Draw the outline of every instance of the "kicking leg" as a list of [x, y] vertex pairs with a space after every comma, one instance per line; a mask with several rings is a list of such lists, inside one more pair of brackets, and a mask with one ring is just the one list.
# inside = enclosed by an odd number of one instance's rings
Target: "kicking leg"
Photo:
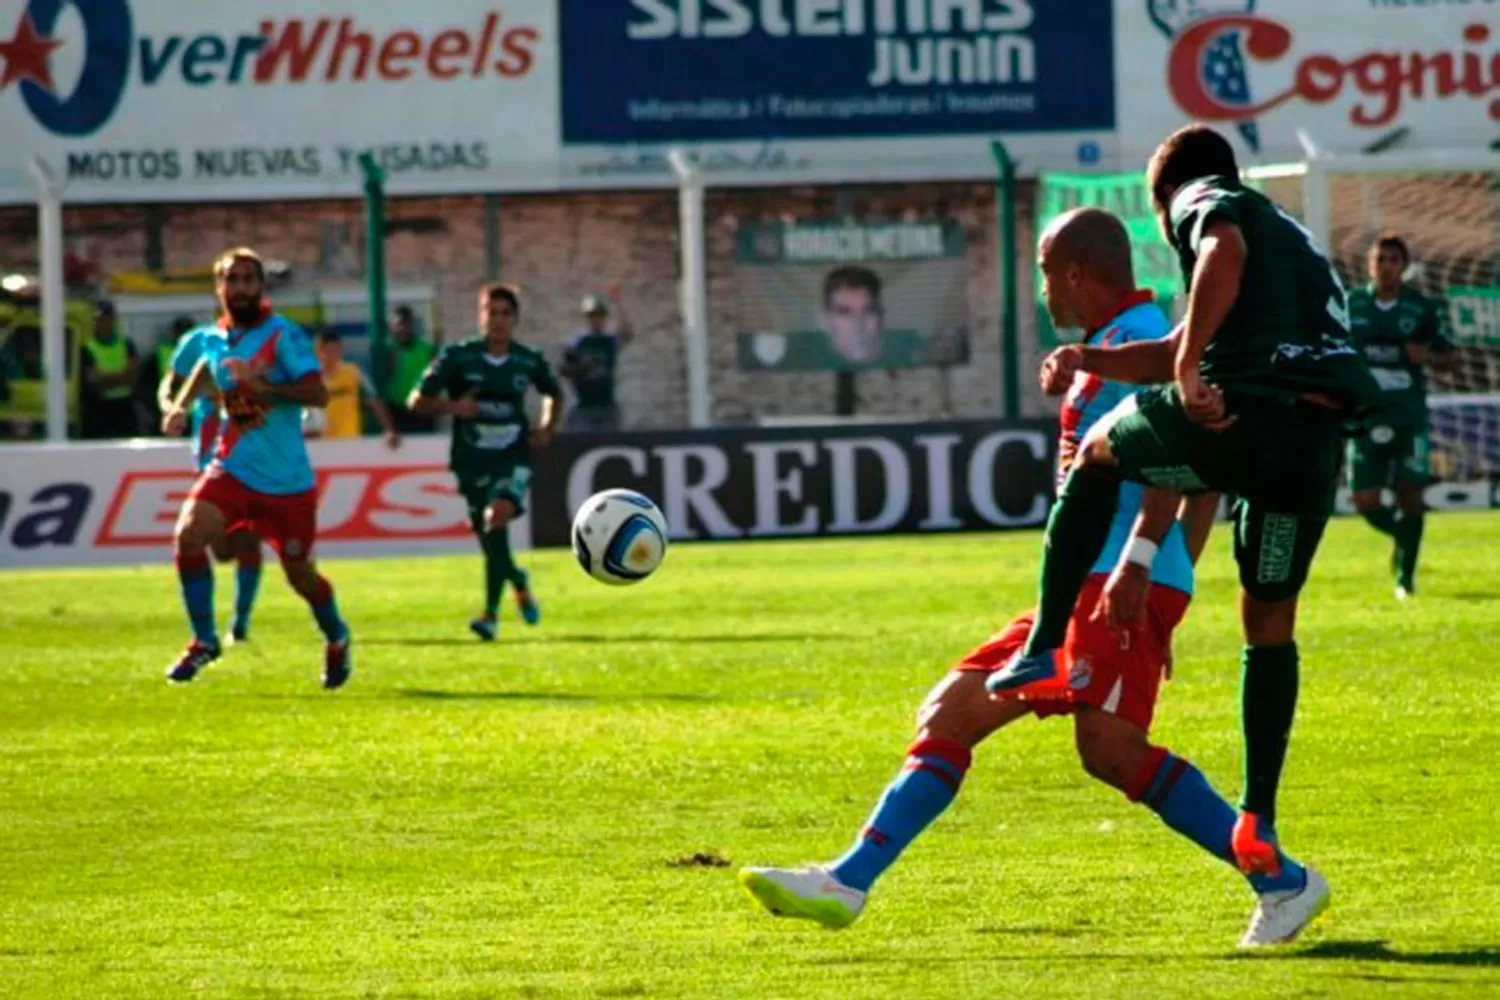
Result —
[[[1132, 801], [1150, 808], [1167, 826], [1223, 862], [1236, 864], [1232, 841], [1237, 817], [1235, 811], [1193, 763], [1149, 743], [1146, 732], [1128, 721], [1094, 708], [1080, 708], [1075, 721], [1075, 740], [1082, 763], [1090, 775], [1122, 792]], [[1249, 947], [1289, 941], [1327, 906], [1328, 889], [1322, 878], [1277, 849], [1277, 874], [1248, 873], [1247, 881], [1260, 898], [1250, 928], [1241, 944]]]
[[955, 799], [970, 763], [972, 749], [990, 734], [1031, 711], [1020, 702], [992, 700], [984, 689], [984, 673], [958, 670], [949, 673], [929, 694], [919, 714], [916, 738], [908, 748], [906, 760], [899, 774], [890, 782], [852, 847], [832, 864], [798, 869], [746, 868], [740, 872], [740, 883], [758, 903], [774, 914], [810, 919], [833, 929], [848, 926], [861, 914], [869, 889], [903, 852]]

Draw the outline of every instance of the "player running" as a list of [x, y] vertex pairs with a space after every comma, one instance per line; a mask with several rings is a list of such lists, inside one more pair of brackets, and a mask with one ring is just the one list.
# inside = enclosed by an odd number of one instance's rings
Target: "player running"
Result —
[[[514, 563], [507, 526], [525, 510], [525, 497], [531, 478], [532, 451], [546, 448], [562, 415], [561, 387], [543, 353], [513, 339], [520, 312], [518, 290], [507, 284], [490, 284], [479, 290], [479, 318], [483, 334], [445, 347], [433, 361], [408, 399], [408, 408], [417, 414], [454, 416], [449, 461], [469, 510], [470, 524], [480, 544], [485, 561], [485, 603], [482, 615], [469, 624], [472, 631], [483, 641], [494, 641], [498, 634], [498, 610], [505, 583], [511, 583], [520, 615], [530, 626], [540, 622], [540, 608], [531, 591], [527, 573]], [[532, 386], [542, 395], [538, 424], [531, 428], [526, 406], [526, 393]]]
[[1179, 254], [1190, 291], [1185, 321], [1168, 339], [1121, 346], [1065, 346], [1047, 362], [1068, 377], [1078, 371], [1135, 384], [1157, 383], [1099, 422], [1086, 438], [1049, 519], [1042, 561], [1037, 619], [1023, 653], [989, 679], [990, 691], [1002, 694], [1059, 678], [1069, 618], [1089, 572], [1104, 547], [1123, 480], [1186, 492], [1219, 491], [1236, 495], [1234, 549], [1242, 590], [1243, 657], [1242, 716], [1246, 746], [1244, 791], [1232, 845], [1244, 871], [1275, 874], [1281, 866], [1274, 830], [1277, 792], [1296, 706], [1300, 663], [1294, 630], [1297, 600], [1331, 511], [1341, 465], [1343, 426], [1379, 405], [1379, 389], [1350, 339], [1347, 298], [1338, 277], [1311, 234], [1262, 195], [1241, 185], [1232, 146], [1214, 130], [1195, 124], [1168, 136], [1150, 161], [1147, 180], [1165, 233]]
[[243, 247], [227, 251], [214, 266], [216, 292], [223, 312], [220, 334], [204, 336], [202, 358], [166, 419], [182, 422], [186, 405], [209, 377], [220, 387], [227, 424], [219, 434], [214, 456], [189, 493], [176, 528], [175, 559], [194, 638], [167, 676], [173, 682], [187, 682], [221, 655], [213, 607], [213, 578], [206, 555], [238, 523], [253, 522], [279, 555], [288, 583], [307, 601], [326, 640], [322, 684], [330, 690], [346, 683], [352, 671], [350, 633], [338, 610], [332, 587], [313, 564], [317, 501], [313, 476], [301, 430], [301, 408], [326, 404], [327, 393], [309, 337], [293, 323], [271, 311], [265, 297], [265, 267], [254, 251]]
[[[203, 356], [208, 338], [223, 336], [217, 327], [199, 327], [188, 331], [179, 339], [158, 388], [158, 405], [163, 417], [162, 433], [176, 437], [188, 429], [195, 471], [201, 474], [212, 458], [223, 421], [221, 396], [209, 385], [194, 398], [188, 416], [175, 408], [175, 399]], [[247, 642], [251, 614], [262, 575], [261, 541], [251, 522], [229, 526], [226, 536], [210, 548], [218, 562], [236, 561], [236, 590], [234, 612], [230, 630], [231, 642]]]
[[[1353, 505], [1370, 525], [1394, 540], [1392, 565], [1396, 578], [1396, 598], [1402, 601], [1415, 593], [1415, 577], [1425, 520], [1424, 488], [1431, 482], [1428, 467], [1428, 415], [1424, 366], [1450, 355], [1454, 347], [1442, 336], [1439, 306], [1402, 280], [1411, 262], [1408, 245], [1399, 236], [1387, 234], [1370, 246], [1367, 262], [1369, 285], [1350, 292], [1350, 307], [1353, 335], [1382, 391], [1382, 407], [1368, 422], [1368, 435], [1349, 442], [1349, 476]], [[1394, 490], [1396, 509], [1382, 505], [1382, 490]]]
[[[798, 869], [746, 868], [739, 879], [751, 896], [773, 913], [810, 919], [832, 928], [847, 927], [861, 914], [873, 883], [956, 796], [980, 741], [1025, 715], [1073, 715], [1076, 747], [1087, 772], [1155, 812], [1174, 830], [1229, 864], [1235, 812], [1194, 765], [1147, 740], [1174, 629], [1186, 613], [1193, 588], [1193, 563], [1210, 527], [1216, 497], [1206, 496], [1183, 504], [1184, 525], [1176, 524], [1179, 496], [1167, 490], [1128, 485], [1107, 519], [1107, 543], [1087, 575], [1082, 594], [1070, 618], [1062, 655], [1070, 667], [1067, 682], [1026, 691], [1026, 699], [993, 700], [985, 690], [985, 678], [1009, 661], [1025, 641], [1034, 619], [1024, 614], [961, 661], [929, 694], [919, 714], [917, 733], [900, 774], [891, 782], [852, 848], [831, 864]], [[1135, 292], [1128, 233], [1116, 217], [1097, 209], [1079, 209], [1054, 221], [1039, 243], [1044, 298], [1057, 326], [1086, 328], [1088, 344], [1113, 345], [1160, 341], [1168, 335], [1168, 323], [1148, 292]], [[1242, 946], [1277, 944], [1295, 937], [1327, 901], [1322, 877], [1279, 853], [1280, 872], [1248, 875], [1259, 901]], [[1129, 388], [1076, 370], [1065, 375], [1053, 365], [1043, 370], [1043, 388], [1051, 394], [1067, 391], [1061, 414], [1060, 473], [1072, 462], [1090, 428], [1132, 392]]]

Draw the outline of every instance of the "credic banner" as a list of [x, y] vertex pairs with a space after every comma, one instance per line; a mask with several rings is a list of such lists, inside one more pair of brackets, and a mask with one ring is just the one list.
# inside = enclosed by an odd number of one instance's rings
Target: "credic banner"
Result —
[[571, 144], [784, 138], [884, 137], [1103, 130], [1115, 127], [1111, 0], [902, 0], [613, 0], [561, 4], [563, 141]]
[[[0, 567], [170, 563], [173, 526], [194, 476], [184, 442], [142, 442], [90, 445], [21, 445], [0, 447]], [[378, 438], [310, 442], [319, 493], [317, 555], [326, 557], [407, 555], [475, 551], [465, 506], [447, 469], [447, 439], [439, 436], [407, 437], [399, 450], [388, 450]], [[512, 541], [522, 548], [529, 544], [529, 519], [523, 518], [513, 528]]]
[[1357, 151], [1398, 128], [1409, 131], [1403, 147], [1486, 149], [1500, 132], [1500, 34], [1495, 3], [1482, 0], [1443, 3], [1384, 0], [1116, 0], [1119, 136], [1127, 158], [1142, 158], [1171, 130], [1194, 119], [1216, 125], [1236, 138], [1242, 149], [1263, 159], [1300, 158], [1299, 128], [1326, 150]]
[[253, 5], [154, 0], [2, 0], [0, 15], [0, 202], [33, 201], [37, 193], [26, 164], [40, 154], [68, 181], [68, 200], [166, 200], [359, 194], [359, 154], [372, 152], [396, 190], [448, 191], [555, 168], [559, 138], [554, 0], [451, 0], [431, 8], [334, 0], [310, 5], [292, 0], [265, 0]]
[[787, 371], [894, 369], [951, 366], [968, 361], [968, 273], [963, 226], [950, 221], [851, 220], [839, 222], [814, 221], [742, 224], [738, 230], [734, 277], [739, 306], [738, 364], [744, 370]]
[[743, 429], [559, 437], [539, 465], [532, 487], [533, 539], [538, 546], [569, 544], [570, 516], [594, 492], [608, 488], [631, 488], [652, 497], [664, 511], [673, 539], [730, 539], [1003, 529], [1041, 526], [1051, 500], [1056, 423], [983, 421], [777, 429]]

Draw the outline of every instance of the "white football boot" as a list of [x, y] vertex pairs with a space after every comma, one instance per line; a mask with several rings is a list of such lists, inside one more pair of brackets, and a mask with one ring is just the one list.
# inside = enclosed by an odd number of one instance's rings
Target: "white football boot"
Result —
[[840, 929], [849, 926], [858, 918], [865, 905], [867, 893], [845, 885], [823, 866], [811, 866], [797, 869], [759, 868], [744, 868], [739, 873], [739, 882], [755, 901], [772, 914], [811, 920], [831, 929]]
[[1326, 879], [1315, 869], [1306, 867], [1306, 885], [1302, 889], [1270, 892], [1260, 895], [1248, 929], [1238, 945], [1243, 948], [1255, 948], [1290, 943], [1310, 924], [1327, 909], [1330, 901], [1330, 890]]

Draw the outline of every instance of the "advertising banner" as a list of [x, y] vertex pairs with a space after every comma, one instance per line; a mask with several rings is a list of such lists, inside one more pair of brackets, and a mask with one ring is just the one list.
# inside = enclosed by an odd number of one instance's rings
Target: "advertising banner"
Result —
[[33, 200], [36, 190], [26, 168], [31, 155], [41, 155], [68, 181], [68, 200], [98, 201], [359, 195], [359, 154], [370, 151], [389, 174], [393, 190], [443, 191], [475, 186], [477, 178], [536, 183], [555, 173], [558, 136], [556, 5], [552, 0], [451, 0], [431, 9], [340, 0], [311, 4], [288, 0], [264, 0], [252, 6], [160, 0], [2, 0], [0, 15], [0, 203]]
[[1113, 130], [1114, 82], [1111, 0], [967, 0], [770, 0], [621, 0], [608, 3], [566, 3], [561, 12], [563, 142], [614, 143], [781, 138], [809, 139]]
[[1320, 148], [1337, 151], [1357, 151], [1400, 128], [1407, 133], [1402, 148], [1487, 148], [1500, 131], [1500, 81], [1495, 71], [1500, 47], [1493, 2], [1435, 3], [1355, 0], [1116, 0], [1116, 19], [1120, 141], [1128, 158], [1144, 158], [1168, 132], [1192, 120], [1209, 122], [1235, 137], [1242, 150], [1266, 160], [1302, 158], [1297, 130], [1304, 130]]
[[[87, 445], [20, 445], [0, 447], [0, 567], [171, 563], [173, 526], [194, 476], [185, 442], [139, 442]], [[443, 436], [408, 437], [399, 450], [390, 450], [377, 438], [309, 442], [319, 490], [317, 554], [328, 557], [410, 555], [474, 550], [466, 509], [447, 468], [447, 440]], [[530, 536], [526, 518], [512, 527], [512, 541], [524, 547]]]
[[774, 429], [745, 429], [559, 437], [538, 466], [532, 495], [533, 539], [538, 546], [568, 545], [571, 514], [594, 492], [608, 488], [630, 488], [652, 497], [661, 507], [674, 539], [736, 539], [1003, 529], [1041, 526], [1051, 500], [1056, 423], [976, 421]]
[[747, 370], [788, 371], [898, 369], [964, 364], [968, 355], [968, 275], [963, 228], [955, 222], [886, 222], [884, 221], [746, 223], [739, 228], [734, 278], [739, 304], [738, 366]]

